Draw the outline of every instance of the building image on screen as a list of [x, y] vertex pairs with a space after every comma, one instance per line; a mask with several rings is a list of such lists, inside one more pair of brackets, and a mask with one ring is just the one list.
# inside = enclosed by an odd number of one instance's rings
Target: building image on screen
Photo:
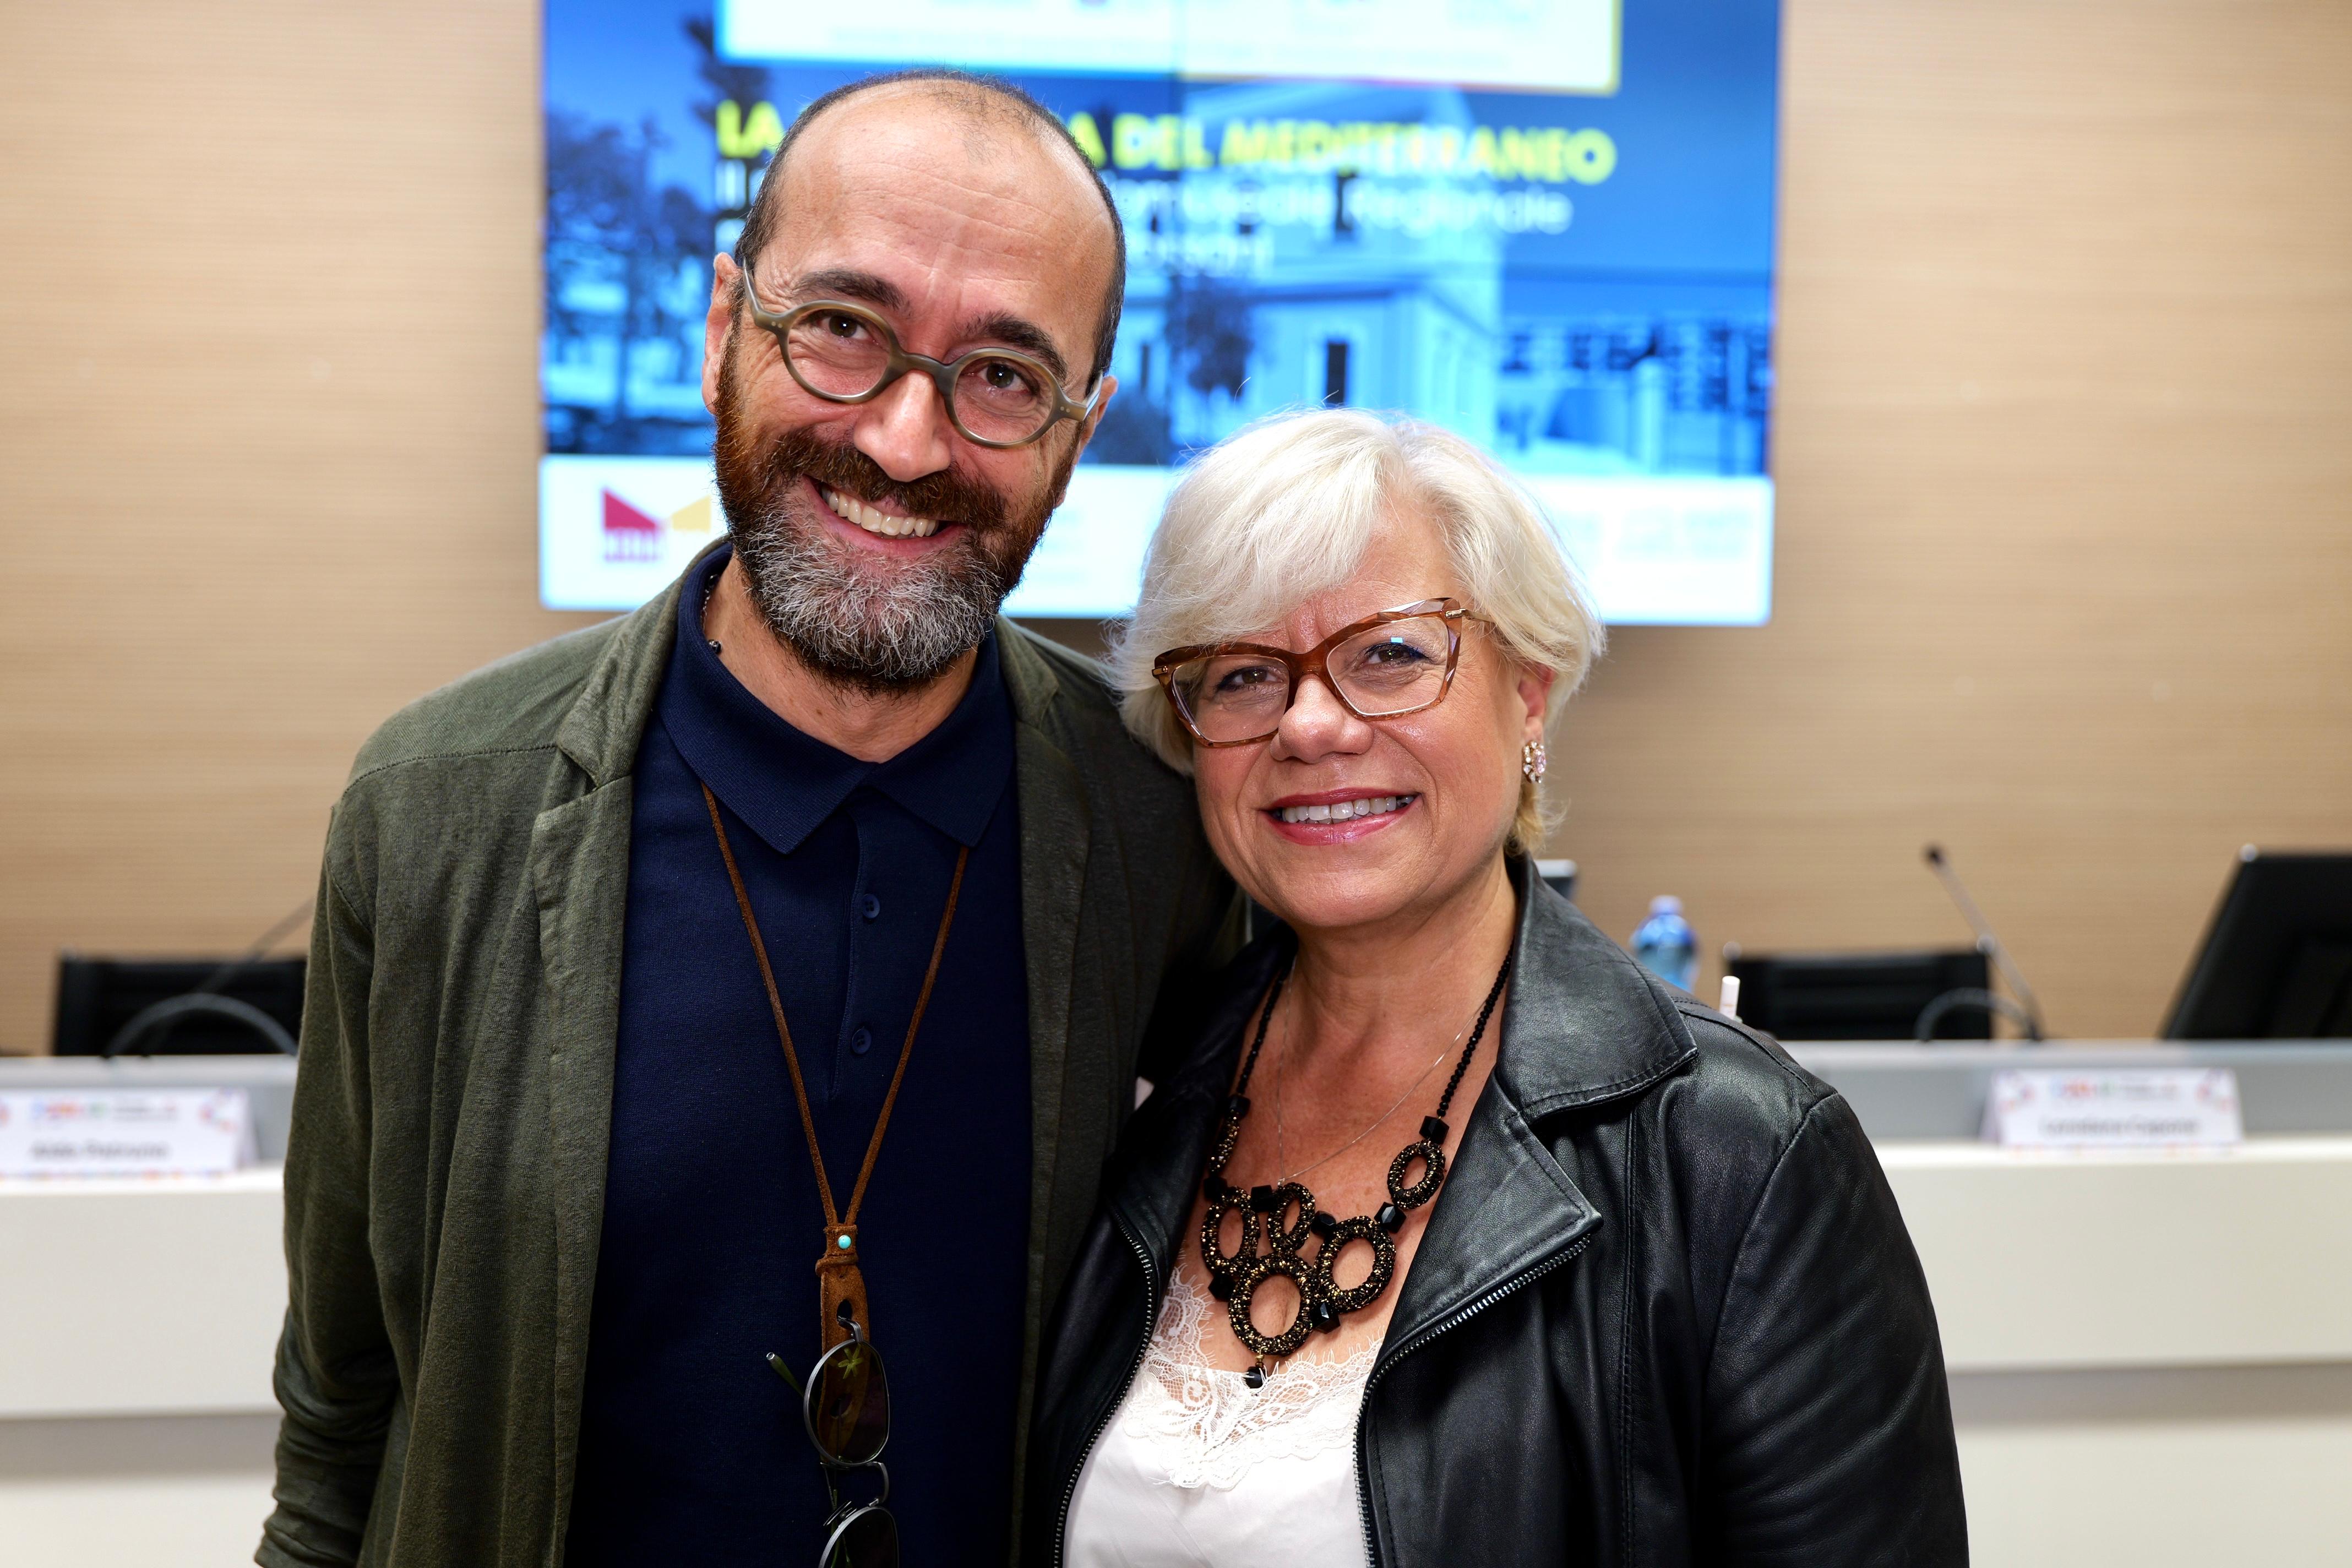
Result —
[[870, 0], [851, 18], [815, 17], [781, 0], [679, 7], [547, 0], [545, 306], [541, 521], [542, 599], [555, 608], [627, 608], [653, 595], [725, 522], [711, 496], [700, 353], [712, 255], [731, 246], [786, 124], [814, 96], [873, 71], [944, 63], [1007, 76], [1059, 114], [1108, 183], [1129, 237], [1128, 301], [1112, 363], [1120, 386], [1009, 610], [1032, 616], [1116, 616], [1131, 605], [1151, 523], [1186, 457], [1265, 414], [1320, 404], [1402, 412], [1458, 430], [1493, 450], [1538, 495], [1611, 621], [1753, 625], [1769, 616], [1772, 520], [1769, 443], [1778, 9], [1771, 0], [1305, 0], [1245, 5], [1227, 0]]

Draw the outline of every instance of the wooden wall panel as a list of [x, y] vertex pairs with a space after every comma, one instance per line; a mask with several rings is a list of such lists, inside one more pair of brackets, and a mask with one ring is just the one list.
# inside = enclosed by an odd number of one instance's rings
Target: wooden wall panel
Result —
[[1706, 944], [1820, 948], [1968, 940], [1917, 854], [1927, 839], [1945, 843], [2045, 1000], [2053, 1028], [2084, 1037], [2154, 1030], [2239, 845], [2352, 845], [2352, 11], [2332, 4], [1878, 4], [1793, 0], [1786, 26], [1775, 619], [1763, 631], [1624, 630], [1557, 749], [1575, 805], [1559, 845], [1584, 865], [1587, 907], [1622, 938], [1656, 890], [1683, 894]]
[[357, 743], [393, 708], [468, 668], [576, 623], [536, 608], [534, 559], [538, 174], [537, 9], [526, 4], [321, 6], [271, 0], [161, 6], [101, 0], [71, 6], [10, 5], [0, 16], [0, 517], [5, 526], [0, 700], [0, 1049], [46, 1050], [55, 951], [235, 951], [310, 892], [327, 813]]
[[[1583, 862], [1587, 908], [1622, 936], [1654, 891], [1681, 893], [1709, 947], [1897, 943], [1965, 938], [1916, 859], [1925, 838], [1947, 842], [2069, 1034], [2139, 1035], [2154, 1026], [2238, 843], [2352, 843], [2352, 12], [2336, 0], [1791, 0], [1787, 10], [1776, 617], [1762, 631], [1626, 628], [1554, 748], [1573, 809], [1557, 847]], [[520, 0], [341, 8], [269, 0], [164, 7], [93, 0], [0, 12], [0, 1049], [45, 1049], [55, 952], [233, 949], [309, 893], [327, 808], [357, 742], [396, 705], [475, 665], [583, 621], [535, 607], [538, 14]]]

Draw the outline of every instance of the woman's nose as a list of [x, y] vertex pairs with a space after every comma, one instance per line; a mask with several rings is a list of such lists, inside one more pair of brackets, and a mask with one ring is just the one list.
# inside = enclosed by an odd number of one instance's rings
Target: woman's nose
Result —
[[1370, 726], [1346, 709], [1322, 677], [1310, 677], [1301, 685], [1279, 725], [1272, 742], [1275, 754], [1285, 760], [1311, 762], [1329, 754], [1349, 754], [1361, 751], [1370, 739]]

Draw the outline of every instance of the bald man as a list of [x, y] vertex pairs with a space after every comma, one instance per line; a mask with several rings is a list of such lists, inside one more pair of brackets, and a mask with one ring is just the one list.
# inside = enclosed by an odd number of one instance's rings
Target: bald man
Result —
[[943, 71], [868, 79], [812, 103], [779, 151], [734, 254], [716, 259], [703, 379], [730, 535], [645, 609], [486, 668], [396, 715], [362, 749], [328, 835], [286, 1182], [291, 1301], [278, 1358], [278, 1500], [257, 1557], [265, 1564], [1001, 1563], [1008, 1558], [1034, 1352], [1129, 1097], [1147, 1018], [1230, 946], [1234, 899], [1201, 838], [1187, 788], [1128, 740], [1099, 670], [998, 616], [1108, 403], [1125, 254], [1107, 191], [1055, 118], [1009, 84]]

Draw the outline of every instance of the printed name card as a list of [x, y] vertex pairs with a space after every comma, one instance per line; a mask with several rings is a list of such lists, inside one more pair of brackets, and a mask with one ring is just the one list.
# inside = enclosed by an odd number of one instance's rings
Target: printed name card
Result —
[[2229, 1068], [2095, 1070], [2004, 1070], [1995, 1075], [1983, 1118], [1982, 1137], [2012, 1147], [2100, 1148], [2237, 1145], [2243, 1137], [2237, 1081]]
[[248, 1092], [243, 1089], [24, 1092], [0, 1093], [0, 1177], [131, 1176], [226, 1173], [256, 1163], [256, 1143]]

